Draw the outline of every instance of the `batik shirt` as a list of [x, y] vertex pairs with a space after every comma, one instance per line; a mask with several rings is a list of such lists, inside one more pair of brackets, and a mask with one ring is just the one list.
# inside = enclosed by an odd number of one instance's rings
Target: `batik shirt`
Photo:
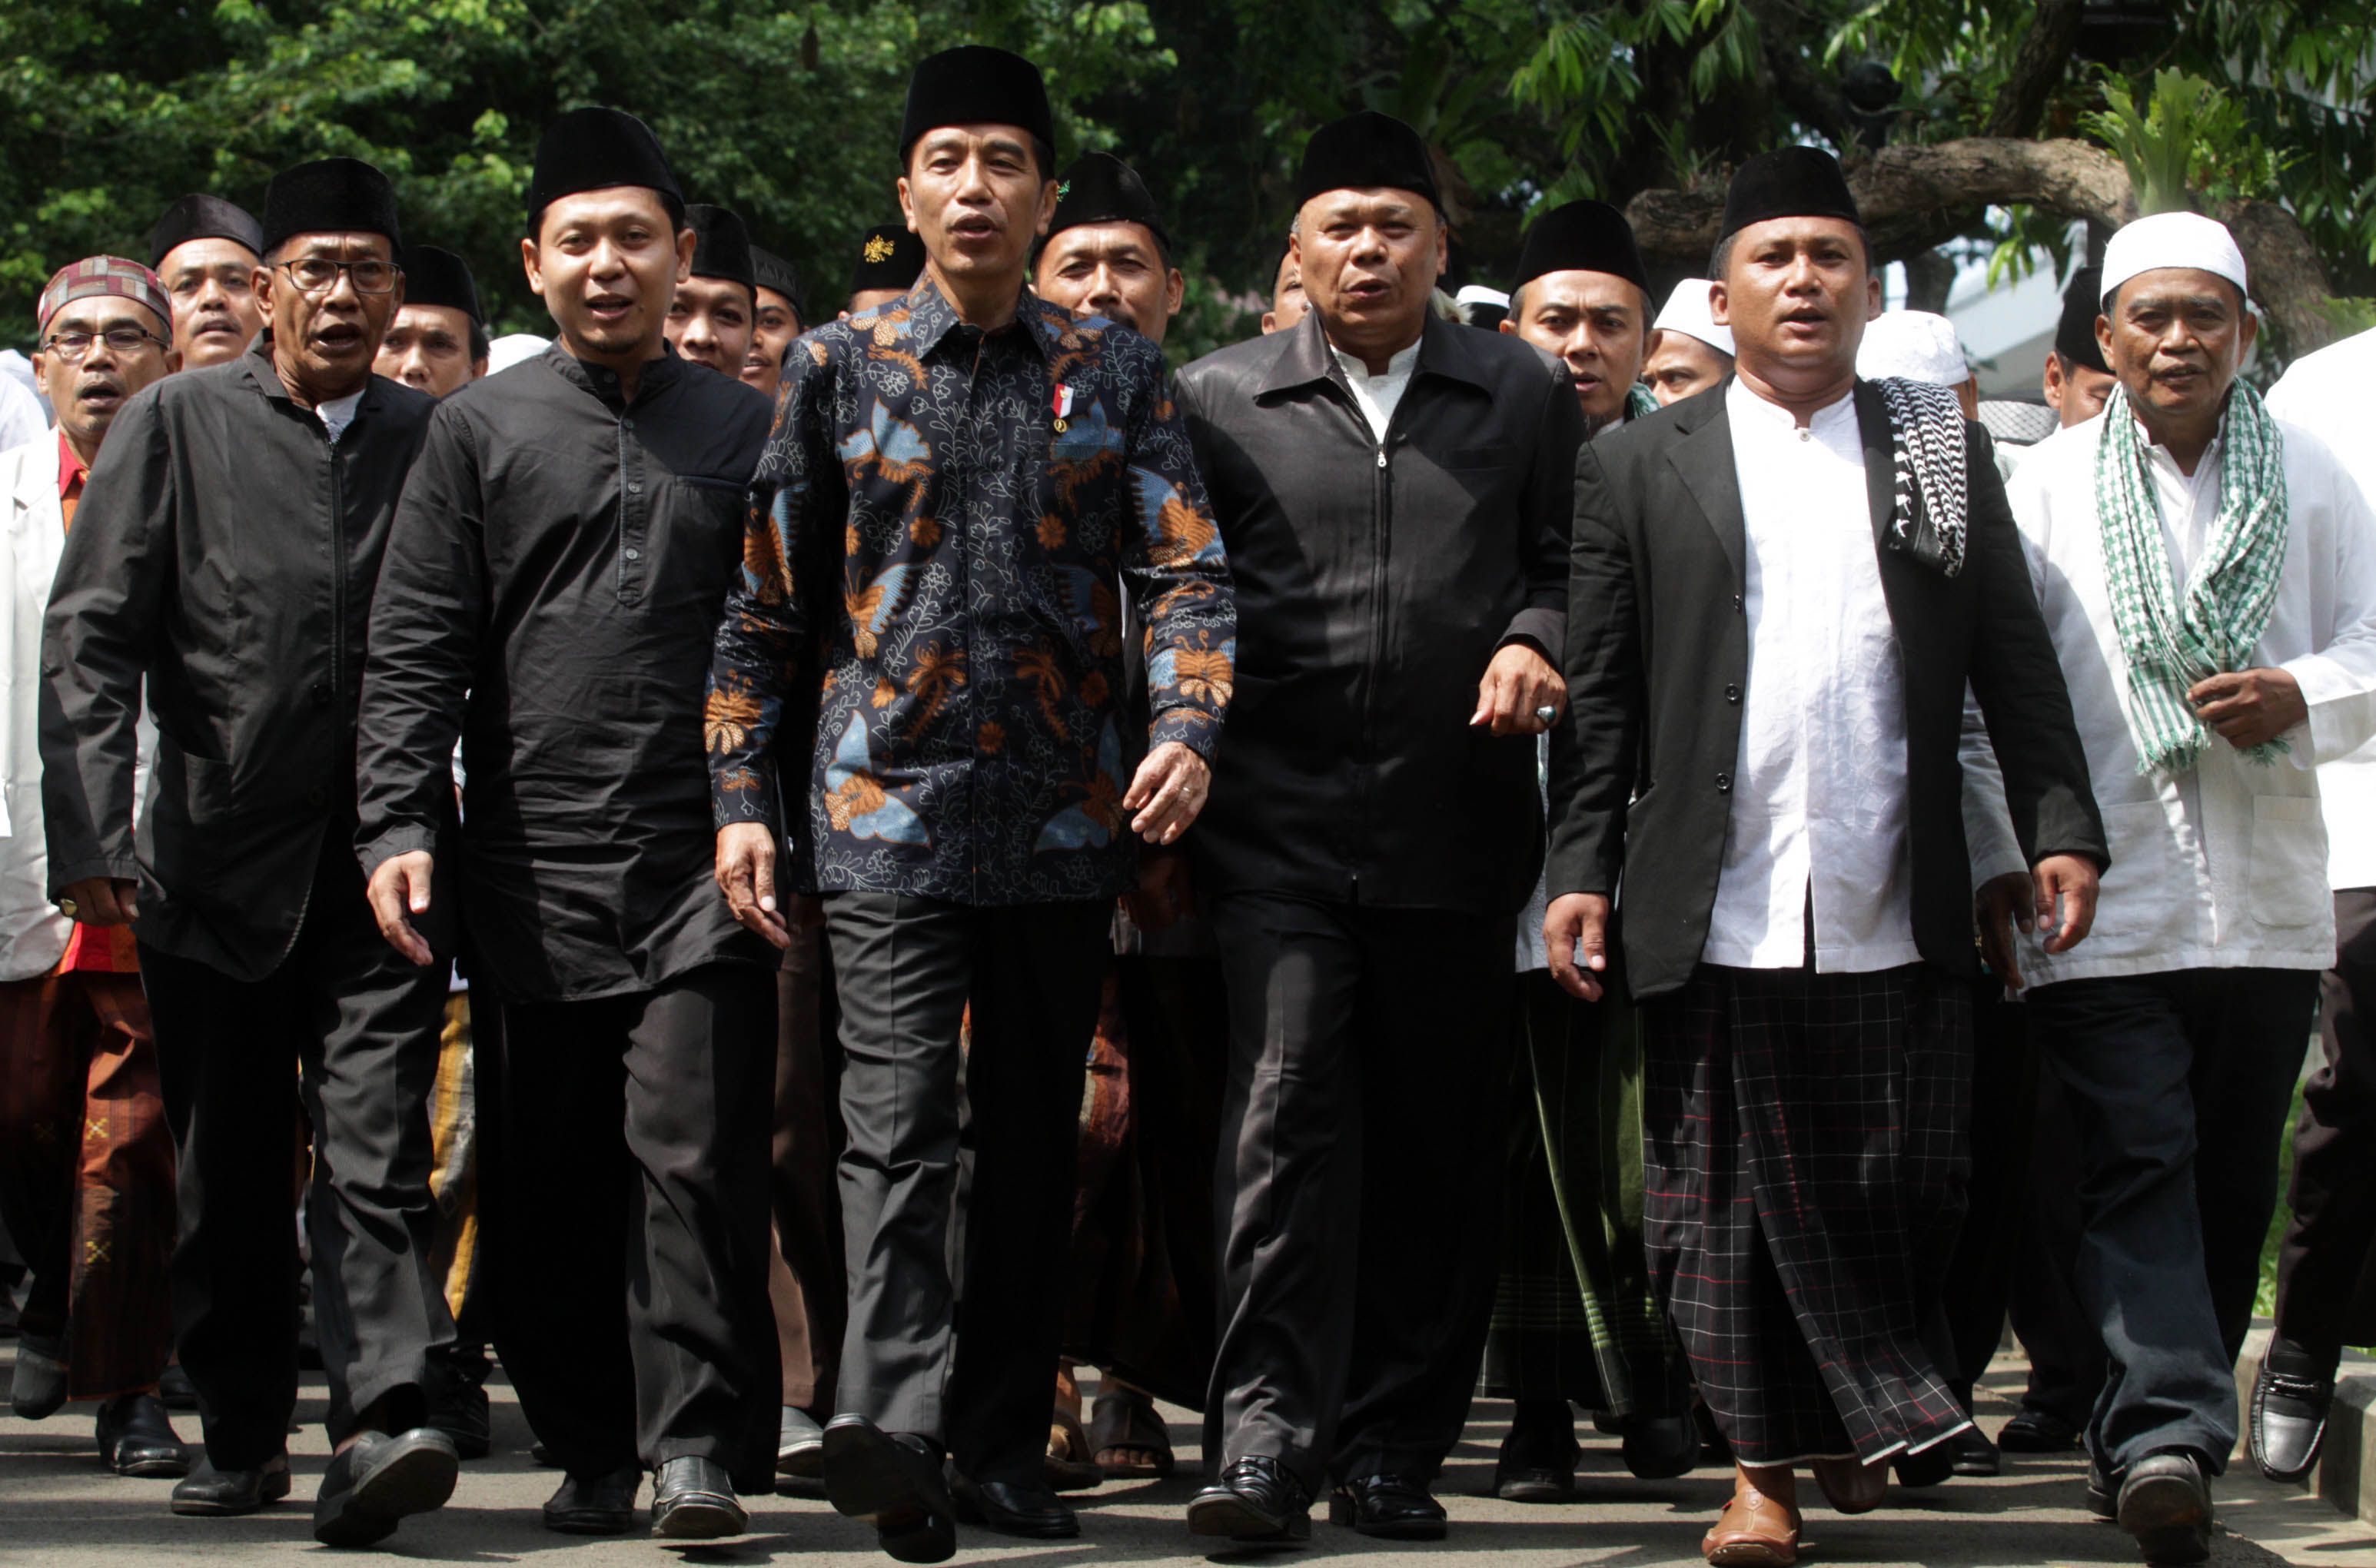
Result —
[[[789, 353], [774, 425], [753, 487], [742, 569], [725, 606], [708, 695], [707, 742], [717, 823], [778, 822], [773, 742], [801, 685], [814, 683], [816, 722], [810, 778], [782, 780], [801, 885], [813, 891], [877, 890], [984, 906], [1113, 897], [1135, 880], [1135, 845], [1122, 801], [1139, 756], [1171, 741], [1211, 757], [1233, 683], [1235, 615], [1224, 552], [1157, 348], [1135, 333], [1025, 295], [1014, 324], [990, 333], [965, 324], [929, 280], [901, 301], [805, 335]], [[1122, 588], [1143, 625], [1148, 702], [1136, 721], [1123, 704]]]

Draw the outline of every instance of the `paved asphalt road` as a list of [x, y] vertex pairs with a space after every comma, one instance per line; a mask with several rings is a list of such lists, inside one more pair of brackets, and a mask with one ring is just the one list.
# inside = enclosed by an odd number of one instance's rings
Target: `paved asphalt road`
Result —
[[[243, 1520], [176, 1519], [165, 1508], [170, 1482], [116, 1479], [97, 1467], [87, 1405], [37, 1423], [0, 1419], [0, 1564], [155, 1564], [327, 1561], [309, 1537], [309, 1504], [326, 1456], [320, 1378], [309, 1377], [291, 1447], [298, 1476], [291, 1502]], [[1507, 1405], [1480, 1401], [1443, 1489], [1455, 1523], [1444, 1544], [1387, 1547], [1321, 1523], [1304, 1556], [1348, 1562], [1408, 1559], [1547, 1568], [1608, 1564], [1634, 1568], [1697, 1565], [1697, 1540], [1726, 1496], [1723, 1476], [1708, 1469], [1670, 1483], [1639, 1483], [1624, 1473], [1611, 1441], [1589, 1432], [1576, 1503], [1551, 1507], [1506, 1504], [1487, 1495]], [[822, 1568], [885, 1565], [867, 1527], [838, 1517], [814, 1491], [757, 1500], [751, 1536], [716, 1546], [677, 1549], [641, 1536], [587, 1542], [542, 1531], [535, 1511], [558, 1479], [529, 1459], [529, 1431], [498, 1378], [494, 1455], [466, 1467], [454, 1501], [439, 1514], [410, 1522], [386, 1546], [396, 1557], [463, 1564], [533, 1561], [547, 1568], [801, 1562]], [[1853, 1520], [1818, 1510], [1810, 1516], [1808, 1562], [1933, 1566], [2132, 1563], [2128, 1539], [2085, 1515], [2076, 1461], [2026, 1459], [1991, 1481], [1959, 1480], [1925, 1494], [1893, 1493], [1893, 1507]], [[1085, 1535], [1074, 1542], [1028, 1543], [963, 1528], [958, 1559], [1060, 1568], [1110, 1562], [1197, 1564], [1250, 1561], [1199, 1551], [1179, 1522], [1193, 1482], [1116, 1484], [1080, 1497]], [[2234, 1568], [2284, 1563], [2350, 1568], [2376, 1565], [2376, 1531], [2311, 1498], [2231, 1474], [2218, 1493], [2225, 1525], [2212, 1561]], [[1198, 1433], [1194, 1418], [1171, 1411], [1185, 1471]], [[1993, 1396], [1980, 1413], [1991, 1431], [2011, 1411]], [[2017, 1386], [2018, 1369], [2000, 1367], [1996, 1388]], [[184, 1438], [196, 1438], [196, 1417], [176, 1418]]]

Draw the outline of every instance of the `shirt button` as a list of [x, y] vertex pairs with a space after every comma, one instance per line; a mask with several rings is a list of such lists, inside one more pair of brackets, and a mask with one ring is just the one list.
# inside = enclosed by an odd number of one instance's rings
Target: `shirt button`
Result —
[[631, 431], [636, 428], [636, 422], [632, 417], [623, 419], [622, 422], [623, 428]]
[[1719, 772], [1716, 777], [1715, 783], [1718, 793], [1729, 793], [1732, 784], [1732, 778], [1730, 773]]
[[639, 482], [632, 482], [627, 486], [628, 493], [633, 494], [640, 494], [642, 487]]
[[1729, 703], [1737, 704], [1740, 701], [1741, 694], [1740, 689], [1738, 684], [1728, 684], [1725, 689], [1725, 696]]
[[624, 551], [624, 556], [629, 562], [640, 560], [640, 551], [635, 548], [629, 548]]
[[1732, 597], [1731, 603], [1733, 611], [1737, 613], [1744, 611], [1744, 600], [1743, 596], [1737, 594]]

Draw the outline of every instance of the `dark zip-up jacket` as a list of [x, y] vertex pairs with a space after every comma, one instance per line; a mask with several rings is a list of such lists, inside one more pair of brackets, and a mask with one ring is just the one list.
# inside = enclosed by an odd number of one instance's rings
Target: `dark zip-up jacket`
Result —
[[[238, 361], [166, 377], [131, 398], [120, 413], [90, 474], [60, 563], [44, 626], [42, 748], [52, 897], [86, 876], [139, 878], [142, 941], [251, 982], [275, 971], [296, 940], [326, 832], [344, 843], [354, 824], [356, 725], [367, 616], [398, 494], [426, 432], [433, 398], [376, 376], [336, 444], [315, 413], [293, 401], [273, 368], [269, 331]], [[135, 837], [135, 723], [145, 695], [159, 729], [153, 802]]]
[[1583, 416], [1565, 367], [1515, 338], [1428, 320], [1411, 379], [1380, 443], [1361, 413], [1314, 315], [1295, 329], [1218, 350], [1181, 373], [1179, 397], [1238, 588], [1238, 678], [1208, 804], [1194, 831], [1201, 892], [1258, 889], [1336, 901], [1508, 913], [1524, 905], [1541, 861], [1542, 827], [1534, 739], [1470, 728], [1479, 683], [1496, 652], [1512, 639], [1533, 643], [1556, 665], [1562, 657], [1575, 451], [1586, 436]]

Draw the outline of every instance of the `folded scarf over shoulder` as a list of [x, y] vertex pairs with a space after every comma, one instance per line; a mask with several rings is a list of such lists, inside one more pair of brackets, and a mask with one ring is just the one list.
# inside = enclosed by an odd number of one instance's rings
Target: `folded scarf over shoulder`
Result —
[[1959, 574], [1965, 559], [1968, 516], [1967, 445], [1961, 403], [1953, 389], [1924, 382], [1887, 376], [1874, 382], [1889, 414], [1895, 466], [1895, 501], [1887, 545], [1951, 577]]

